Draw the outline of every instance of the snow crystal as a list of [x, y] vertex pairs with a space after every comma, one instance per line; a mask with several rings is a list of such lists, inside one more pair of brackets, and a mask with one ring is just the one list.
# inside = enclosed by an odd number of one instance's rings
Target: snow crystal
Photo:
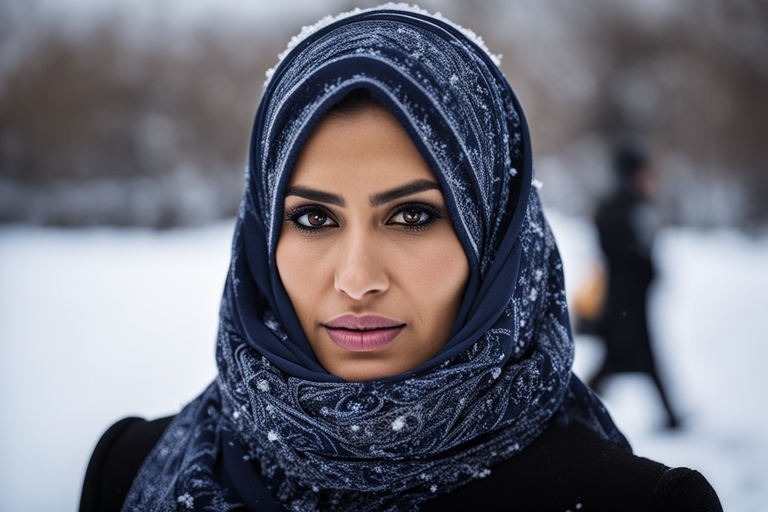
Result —
[[498, 378], [500, 376], [501, 372], [501, 368], [499, 367], [494, 367], [491, 371], [492, 376], [494, 380]]
[[257, 386], [259, 390], [263, 391], [264, 392], [268, 392], [270, 388], [269, 383], [265, 380], [260, 380]]
[[349, 428], [353, 431], [351, 432], [358, 432], [360, 430], [360, 426], [358, 425], [353, 425]]
[[434, 493], [437, 491], [437, 486], [434, 484], [430, 486], [430, 490], [433, 494]]
[[272, 431], [270, 431], [267, 436], [269, 441], [272, 442], [274, 442], [278, 440], [278, 436], [276, 432]]
[[543, 187], [543, 183], [537, 179], [533, 179], [532, 182], [532, 186], [538, 190], [539, 190]]
[[394, 431], [398, 431], [402, 430], [405, 425], [405, 417], [403, 416], [398, 416], [392, 423], [392, 428]]
[[183, 505], [188, 509], [193, 509], [194, 505], [194, 500], [192, 496], [188, 493], [185, 493], [177, 498], [177, 502]]
[[509, 172], [510, 176], [515, 177], [518, 173], [517, 169], [513, 167], [512, 166], [509, 170]]
[[538, 296], [538, 292], [536, 288], [532, 288], [530, 292], [529, 297], [530, 301], [535, 302]]
[[232, 415], [234, 419], [238, 419], [240, 416], [240, 412], [238, 411], [234, 411]]
[[390, 2], [373, 8], [361, 9], [357, 7], [350, 11], [344, 12], [335, 16], [329, 15], [322, 18], [312, 25], [303, 26], [298, 34], [292, 37], [285, 50], [278, 55], [278, 61], [276, 65], [266, 71], [266, 79], [264, 85], [266, 87], [280, 64], [296, 46], [316, 32], [333, 23], [360, 13], [381, 10], [401, 10], [431, 16], [451, 26], [460, 32], [482, 50], [496, 66], [500, 66], [502, 54], [493, 54], [488, 48], [483, 38], [470, 29], [464, 27], [442, 16], [440, 12], [433, 14], [417, 6], [404, 3]]

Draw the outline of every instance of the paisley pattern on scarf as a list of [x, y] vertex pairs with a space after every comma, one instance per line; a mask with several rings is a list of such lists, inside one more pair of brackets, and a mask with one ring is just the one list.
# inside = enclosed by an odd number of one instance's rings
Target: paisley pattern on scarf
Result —
[[[519, 104], [488, 51], [473, 34], [414, 8], [393, 4], [322, 21], [295, 40], [268, 81], [255, 122], [246, 186], [234, 238], [232, 260], [223, 298], [217, 348], [218, 380], [179, 414], [143, 465], [123, 510], [415, 510], [421, 503], [490, 473], [492, 466], [510, 458], [534, 440], [551, 421], [579, 421], [617, 443], [626, 443], [599, 402], [571, 373], [573, 350], [560, 258], [536, 192], [527, 129]], [[406, 374], [369, 382], [346, 382], [327, 373], [315, 359], [276, 272], [274, 250], [282, 221], [283, 192], [299, 150], [326, 111], [351, 90], [364, 87], [399, 119], [439, 180], [456, 231], [471, 264], [470, 281], [449, 343], [434, 359]], [[247, 484], [238, 483], [239, 474], [254, 474]]]

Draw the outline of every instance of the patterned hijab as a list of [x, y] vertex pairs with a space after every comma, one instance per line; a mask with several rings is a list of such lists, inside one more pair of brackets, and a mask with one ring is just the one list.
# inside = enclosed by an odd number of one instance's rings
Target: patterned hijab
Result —
[[[534, 187], [530, 141], [524, 115], [511, 89], [480, 37], [443, 19], [399, 3], [323, 19], [294, 38], [269, 78], [255, 119], [245, 189], [234, 236], [231, 264], [222, 301], [217, 348], [218, 378], [176, 417], [140, 470], [123, 510], [379, 510], [412, 510], [421, 503], [489, 474], [493, 467], [520, 452], [552, 422], [579, 421], [616, 443], [626, 443], [599, 402], [571, 372], [573, 346], [565, 297], [561, 261]], [[470, 263], [470, 279], [448, 343], [434, 358], [406, 374], [367, 382], [348, 382], [327, 373], [317, 361], [280, 280], [275, 262], [275, 249], [283, 221], [284, 190], [302, 146], [327, 111], [351, 91], [364, 88], [400, 121], [440, 183], [452, 223]]]

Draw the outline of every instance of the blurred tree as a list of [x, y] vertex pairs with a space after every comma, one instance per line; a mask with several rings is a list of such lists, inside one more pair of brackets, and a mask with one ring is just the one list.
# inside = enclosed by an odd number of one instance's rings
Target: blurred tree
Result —
[[[608, 150], [616, 139], [629, 134], [645, 140], [657, 159], [661, 190], [658, 207], [668, 222], [746, 225], [768, 221], [768, 108], [768, 2], [751, 0], [677, 0], [673, 2], [619, 2], [605, 0], [428, 0], [424, 4], [482, 35], [493, 52], [503, 54], [502, 67], [521, 100], [530, 124], [544, 201], [567, 212], [588, 215], [608, 185]], [[126, 44], [121, 19], [115, 16], [74, 34], [44, 24], [16, 23], [37, 16], [27, 2], [8, 0], [0, 6], [0, 222], [39, 222], [55, 224], [111, 223], [164, 226], [193, 223], [234, 213], [239, 195], [250, 127], [265, 73], [297, 27], [284, 20], [269, 24], [270, 30], [233, 29], [225, 22], [184, 28], [144, 27], [147, 36]], [[344, 1], [342, 8], [377, 6], [378, 0]]]

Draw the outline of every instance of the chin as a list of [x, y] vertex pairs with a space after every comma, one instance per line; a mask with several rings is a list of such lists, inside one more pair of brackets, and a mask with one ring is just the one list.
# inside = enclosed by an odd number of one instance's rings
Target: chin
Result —
[[323, 365], [328, 372], [349, 382], [361, 382], [385, 378], [403, 373], [413, 368], [413, 366], [403, 364], [396, 361], [389, 361], [378, 359], [361, 360], [357, 357], [356, 360], [328, 365]]

